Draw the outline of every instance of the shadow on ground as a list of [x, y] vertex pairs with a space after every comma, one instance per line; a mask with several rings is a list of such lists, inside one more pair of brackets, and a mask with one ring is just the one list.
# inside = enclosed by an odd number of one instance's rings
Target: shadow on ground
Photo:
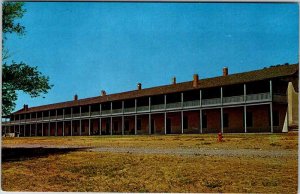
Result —
[[75, 151], [82, 150], [82, 148], [50, 148], [38, 147], [36, 148], [2, 148], [2, 162], [18, 161], [30, 159], [34, 158], [43, 157], [54, 154], [63, 154]]

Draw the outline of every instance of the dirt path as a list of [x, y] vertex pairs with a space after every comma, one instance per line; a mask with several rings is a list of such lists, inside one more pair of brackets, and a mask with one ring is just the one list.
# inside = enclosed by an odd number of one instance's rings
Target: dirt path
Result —
[[297, 158], [298, 156], [298, 152], [296, 151], [284, 150], [265, 150], [243, 149], [233, 149], [235, 150], [221, 149], [202, 148], [194, 149], [182, 149], [178, 148], [168, 149], [141, 148], [123, 148], [119, 147], [111, 148], [106, 148], [102, 147], [104, 148], [92, 148], [87, 150], [98, 152], [126, 153], [147, 154], [157, 154], [180, 155], [191, 155], [198, 156], [196, 155], [211, 156], [220, 156], [237, 157], [241, 156], [256, 157], [293, 157]]
[[156, 148], [144, 148], [122, 147], [95, 147], [73, 146], [41, 145], [23, 144], [16, 144], [18, 145], [1, 146], [4, 148], [51, 148], [68, 149], [72, 149], [76, 148], [78, 149], [91, 151], [98, 152], [124, 153], [147, 154], [157, 154], [180, 155], [186, 155], [195, 156], [199, 155], [204, 156], [216, 156], [237, 157], [245, 156], [250, 157], [289, 157], [298, 158], [298, 151], [294, 150], [272, 150], [250, 149], [233, 149], [211, 148], [170, 148], [166, 149]]

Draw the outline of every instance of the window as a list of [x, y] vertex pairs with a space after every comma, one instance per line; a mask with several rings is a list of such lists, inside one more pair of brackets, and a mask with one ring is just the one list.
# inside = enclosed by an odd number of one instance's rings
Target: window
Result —
[[141, 130], [141, 119], [137, 119], [137, 130]]
[[229, 126], [229, 118], [228, 113], [224, 113], [223, 116], [223, 127], [228, 128]]
[[207, 128], [207, 115], [205, 114], [203, 114], [202, 119], [202, 128]]
[[277, 111], [273, 111], [273, 126], [279, 126], [279, 112]]
[[116, 122], [118, 121], [114, 122], [114, 131], [118, 131], [118, 122]]
[[188, 118], [189, 117], [185, 116], [183, 118], [183, 127], [184, 129], [188, 129]]
[[246, 112], [246, 123], [247, 127], [252, 127], [253, 125], [253, 116], [252, 112]]

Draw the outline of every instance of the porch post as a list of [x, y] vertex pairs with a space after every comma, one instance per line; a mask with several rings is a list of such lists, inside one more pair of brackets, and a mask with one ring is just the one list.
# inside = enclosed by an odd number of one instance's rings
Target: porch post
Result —
[[271, 127], [270, 125], [271, 129], [271, 133], [275, 132], [274, 131], [273, 126], [273, 112], [272, 101], [270, 104], [270, 123]]
[[270, 80], [269, 84], [270, 82], [270, 100], [271, 98], [270, 107], [270, 124], [271, 126], [270, 125], [271, 129], [271, 133], [275, 132], [274, 131], [273, 126], [273, 99], [272, 84], [272, 80]]
[[183, 135], [184, 131], [183, 118], [183, 111], [181, 111], [181, 132]]
[[37, 129], [38, 131], [37, 126], [37, 121], [38, 123], [37, 118], [37, 111], [36, 113], [36, 120], [35, 125], [36, 123], [35, 132], [35, 136], [37, 136]]
[[149, 97], [149, 112], [151, 112], [151, 97]]
[[[31, 137], [32, 128], [31, 123], [29, 124], [30, 128], [30, 135], [29, 136]], [[31, 121], [31, 113], [29, 113], [30, 117], [30, 123]]]
[[200, 109], [200, 114], [199, 115], [200, 119], [199, 117], [200, 121], [199, 119], [200, 130], [201, 135], [203, 133], [202, 122], [202, 109]]
[[113, 126], [111, 125], [113, 125], [112, 118], [111, 116], [110, 123], [111, 123], [110, 126], [110, 135], [112, 135], [112, 130]]
[[200, 107], [202, 107], [202, 91], [201, 89], [199, 93], [200, 97]]
[[247, 110], [245, 109], [247, 109], [246, 105], [247, 95], [246, 88], [246, 84], [244, 84], [244, 104], [245, 102], [244, 109], [244, 130], [246, 134], [247, 132]]
[[81, 112], [81, 106], [79, 107], [80, 111], [79, 116], [80, 114], [79, 127], [79, 136], [81, 136], [82, 129], [82, 125]]
[[88, 134], [90, 137], [91, 133], [91, 119], [89, 117], [89, 134]]
[[137, 135], [137, 115], [135, 113], [135, 135]]
[[121, 127], [122, 135], [124, 135], [124, 99], [122, 102], [122, 122], [121, 120], [122, 124]]
[[101, 135], [102, 127], [102, 123], [101, 122], [102, 120], [100, 116], [99, 121], [99, 135]]
[[122, 115], [122, 125], [121, 129], [122, 131], [122, 135], [124, 135], [124, 115]]
[[65, 119], [65, 109], [63, 109], [63, 120], [62, 129], [62, 133], [63, 137], [65, 133], [65, 127], [64, 129], [65, 125], [64, 121]]
[[164, 98], [164, 109], [166, 110], [167, 97], [165, 93]]
[[48, 130], [48, 136], [50, 136], [51, 132], [51, 124], [50, 120], [51, 118], [51, 114], [50, 113], [51, 113], [49, 109], [49, 116], [48, 119], [49, 117]]
[[81, 136], [82, 126], [82, 119], [80, 119], [79, 122], [79, 136]]
[[247, 118], [246, 105], [244, 105], [244, 128], [246, 134], [247, 132]]
[[151, 134], [151, 113], [149, 113], [148, 123], [149, 121], [148, 125], [149, 129], [149, 134]]
[[43, 123], [44, 125], [43, 120], [43, 111], [42, 114], [42, 137], [43, 135]]
[[167, 134], [166, 127], [167, 123], [166, 125], [166, 112], [164, 112], [164, 134]]
[[71, 124], [70, 129], [71, 127], [70, 132], [71, 136], [73, 136], [73, 107], [71, 107]]
[[182, 91], [181, 96], [181, 108], [183, 108], [183, 105], [184, 95]]
[[223, 89], [221, 86], [221, 131], [223, 134]]
[[57, 116], [57, 108], [56, 110], [56, 124], [55, 128], [56, 126], [55, 131], [55, 136], [58, 136], [58, 129]]
[[223, 134], [223, 107], [221, 107], [221, 131]]

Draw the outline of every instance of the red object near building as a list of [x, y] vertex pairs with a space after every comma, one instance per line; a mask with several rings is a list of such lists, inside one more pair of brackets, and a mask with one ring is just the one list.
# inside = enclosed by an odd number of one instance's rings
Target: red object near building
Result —
[[222, 142], [223, 141], [223, 137], [221, 132], [219, 132], [218, 135], [218, 142]]

